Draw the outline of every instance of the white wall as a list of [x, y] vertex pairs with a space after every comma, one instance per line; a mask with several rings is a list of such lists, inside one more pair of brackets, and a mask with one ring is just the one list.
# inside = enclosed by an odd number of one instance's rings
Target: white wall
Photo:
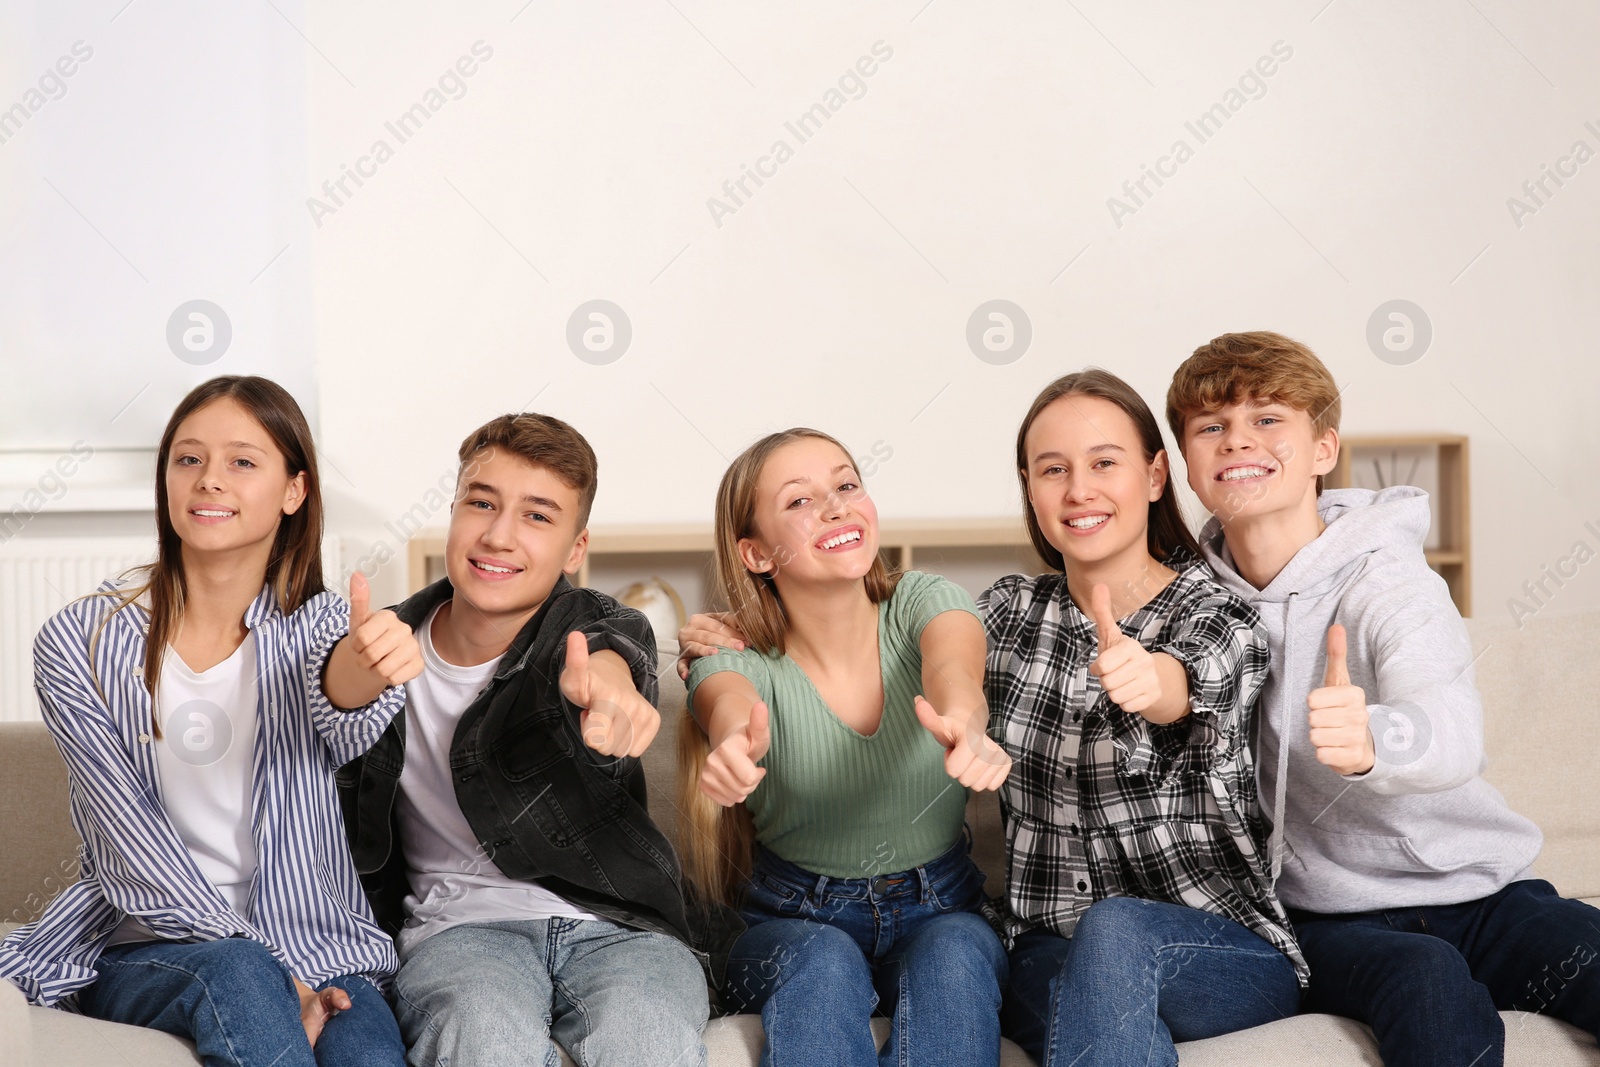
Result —
[[[0, 367], [0, 452], [34, 454], [24, 465], [42, 470], [78, 440], [100, 454], [153, 445], [177, 400], [194, 385], [221, 372], [269, 374], [297, 394], [309, 413], [316, 413], [309, 243], [302, 230], [299, 203], [307, 154], [305, 45], [286, 18], [304, 18], [298, 0], [235, 6], [184, 0], [158, 3], [40, 3], [0, 0]], [[193, 301], [207, 301], [206, 322], [189, 319]], [[12, 481], [0, 466], [0, 505]], [[169, 345], [168, 325], [176, 316], [178, 349]], [[106, 464], [89, 462], [82, 473], [91, 480]]]
[[[1191, 4], [817, 3], [383, 4], [306, 0], [293, 42], [306, 79], [307, 171], [285, 232], [311, 264], [319, 417], [333, 524], [354, 557], [400, 546], [386, 529], [449, 470], [458, 441], [482, 419], [529, 404], [568, 419], [589, 435], [603, 464], [594, 522], [706, 521], [724, 462], [760, 433], [795, 423], [820, 425], [864, 453], [880, 440], [895, 452], [869, 486], [885, 516], [1002, 515], [1018, 508], [1008, 455], [1015, 426], [1036, 389], [1056, 375], [1093, 362], [1124, 375], [1158, 406], [1173, 367], [1199, 343], [1227, 329], [1274, 328], [1312, 344], [1345, 387], [1345, 432], [1457, 431], [1472, 436], [1476, 614], [1506, 616], [1506, 600], [1581, 539], [1600, 550], [1600, 482], [1594, 477], [1597, 307], [1600, 162], [1589, 162], [1518, 226], [1506, 202], [1580, 140], [1600, 152], [1600, 14], [1576, 0], [1522, 6], [1509, 0]], [[595, 297], [615, 301], [632, 320], [632, 346], [609, 366], [581, 362], [563, 338], [570, 313]], [[967, 318], [983, 300], [1016, 302], [1032, 321], [1032, 347], [1009, 366], [981, 362], [965, 343]], [[1380, 362], [1365, 340], [1369, 315], [1396, 297], [1420, 304], [1434, 327], [1430, 350], [1406, 367]], [[806, 144], [785, 129], [879, 41], [894, 53]], [[1205, 144], [1185, 129], [1278, 42], [1293, 53]], [[404, 145], [386, 129], [480, 40], [493, 53]], [[1106, 202], [1183, 138], [1194, 156], [1118, 226]], [[783, 137], [794, 156], [719, 225], [706, 203]], [[337, 206], [320, 191], [382, 138], [394, 152]], [[1600, 567], [1585, 567], [1552, 600], [1552, 611], [1600, 607]], [[379, 595], [403, 591], [403, 553], [379, 577]], [[141, 3], [118, 20], [190, 17]], [[293, 29], [270, 15], [259, 29], [275, 41]]]

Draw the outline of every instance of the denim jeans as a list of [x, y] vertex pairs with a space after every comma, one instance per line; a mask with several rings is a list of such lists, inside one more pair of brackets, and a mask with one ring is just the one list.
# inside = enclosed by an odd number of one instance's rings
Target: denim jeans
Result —
[[[727, 973], [727, 996], [741, 1011], [760, 1012], [766, 1036], [761, 1067], [874, 1067], [879, 1064], [998, 1065], [999, 1058], [998, 1013], [1007, 960], [999, 939], [980, 913], [983, 875], [970, 860], [964, 840], [938, 858], [914, 869], [867, 878], [836, 879], [811, 873], [764, 850], [758, 852], [742, 915], [750, 927], [733, 946]], [[892, 1018], [891, 1031], [880, 1055], [869, 1026], [876, 1006]]]
[[1069, 940], [1039, 928], [1018, 936], [1010, 957], [1011, 977], [1003, 1016], [1006, 1035], [1023, 1047], [1043, 1067], [1123, 1067], [1130, 1064], [1170, 1067], [1179, 1063], [1174, 1042], [1203, 1039], [1294, 1015], [1299, 1008], [1300, 990], [1293, 963], [1269, 942], [1241, 924], [1215, 914], [1179, 905], [1128, 897], [1112, 897], [1094, 903], [1080, 918]]
[[559, 1067], [557, 1041], [580, 1067], [703, 1067], [707, 1057], [700, 1035], [710, 1013], [704, 971], [688, 947], [668, 935], [636, 930], [605, 921], [563, 918], [470, 923], [446, 929], [416, 944], [403, 956], [396, 982], [397, 1015], [409, 1047], [411, 1067]]
[[111, 947], [97, 959], [97, 980], [78, 994], [78, 1009], [91, 1017], [161, 1030], [193, 1041], [206, 1067], [273, 1065], [277, 1067], [401, 1067], [406, 1054], [390, 1005], [381, 992], [364, 977], [342, 976], [320, 986], [345, 989], [353, 1005], [328, 1020], [314, 1049], [307, 1041], [300, 1016], [299, 1000], [289, 971], [258, 941], [236, 937], [195, 943], [139, 942]]
[[1291, 910], [1290, 916], [1313, 974], [1307, 1008], [1364, 1021], [1373, 1028], [1386, 1067], [1473, 1064], [1477, 1067], [1500, 1067], [1504, 1059], [1505, 1025], [1498, 1011], [1548, 1014], [1600, 1037], [1600, 911], [1582, 902], [1561, 898], [1547, 881], [1527, 880], [1513, 883], [1489, 897], [1467, 903], [1327, 916]]

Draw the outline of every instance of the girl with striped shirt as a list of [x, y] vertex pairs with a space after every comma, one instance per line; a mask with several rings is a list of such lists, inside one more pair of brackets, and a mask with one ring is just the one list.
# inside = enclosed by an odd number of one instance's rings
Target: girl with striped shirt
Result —
[[[985, 732], [982, 629], [967, 593], [942, 578], [920, 573], [888, 574], [878, 556], [878, 516], [849, 455], [838, 442], [814, 430], [796, 429], [766, 437], [737, 458], [722, 480], [716, 503], [716, 564], [721, 590], [752, 648], [697, 660], [688, 680], [695, 727], [680, 730], [682, 804], [689, 815], [685, 866], [691, 880], [711, 896], [739, 903], [749, 928], [732, 949], [724, 993], [737, 1009], [761, 1013], [766, 1036], [761, 1064], [818, 1067], [906, 1063], [998, 1065], [998, 1007], [1006, 970], [1003, 946], [980, 912], [983, 877], [969, 857], [962, 826], [968, 789], [995, 789], [1011, 763]], [[875, 1004], [893, 1019], [881, 1056], [869, 1026]]]
[[[206, 1065], [271, 1063], [282, 1067], [403, 1064], [405, 1052], [383, 989], [397, 966], [392, 942], [373, 920], [348, 852], [333, 771], [371, 746], [403, 703], [403, 689], [391, 687], [367, 707], [341, 713], [327, 702], [318, 683], [323, 663], [350, 625], [347, 604], [323, 587], [320, 560], [322, 509], [314, 446], [303, 413], [286, 390], [260, 377], [221, 377], [198, 386], [178, 405], [160, 441], [156, 483], [158, 557], [135, 579], [111, 580], [50, 618], [35, 641], [35, 675], [41, 710], [69, 770], [73, 822], [82, 838], [81, 879], [55, 899], [40, 918], [0, 941], [0, 976], [18, 985], [35, 1005], [66, 1007], [100, 1019], [157, 1028], [192, 1040]], [[412, 649], [399, 645], [383, 663], [363, 663], [392, 685], [413, 672]], [[351, 591], [365, 598], [364, 578]]]

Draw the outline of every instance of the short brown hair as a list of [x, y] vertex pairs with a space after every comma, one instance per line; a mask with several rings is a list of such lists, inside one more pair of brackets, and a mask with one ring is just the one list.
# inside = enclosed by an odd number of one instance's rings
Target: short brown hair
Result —
[[481, 426], [468, 435], [460, 447], [458, 456], [463, 472], [471, 459], [485, 449], [500, 448], [536, 467], [545, 468], [579, 494], [577, 531], [586, 528], [597, 487], [597, 459], [587, 440], [568, 423], [548, 415], [524, 412], [502, 415]]
[[1182, 451], [1186, 419], [1194, 414], [1250, 399], [1284, 403], [1310, 414], [1316, 437], [1339, 428], [1341, 412], [1339, 387], [1323, 362], [1304, 344], [1271, 331], [1222, 334], [1201, 346], [1177, 369], [1168, 391], [1166, 417]]

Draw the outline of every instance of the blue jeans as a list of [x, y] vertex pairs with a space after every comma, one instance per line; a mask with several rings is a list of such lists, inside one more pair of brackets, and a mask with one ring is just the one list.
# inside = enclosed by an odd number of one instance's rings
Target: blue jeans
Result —
[[559, 1067], [557, 1041], [580, 1067], [703, 1067], [707, 1056], [700, 1035], [710, 1011], [704, 973], [694, 954], [677, 939], [600, 920], [550, 919], [467, 923], [430, 936], [405, 953], [396, 982], [397, 1015], [409, 1046], [411, 1067], [514, 1067], [532, 1064]]
[[349, 995], [353, 1006], [328, 1020], [313, 1050], [301, 1024], [299, 1000], [290, 972], [258, 941], [235, 937], [196, 943], [140, 942], [111, 947], [96, 962], [98, 979], [78, 994], [79, 1010], [91, 1017], [161, 1030], [193, 1041], [206, 1067], [273, 1065], [277, 1067], [401, 1067], [406, 1054], [389, 1002], [371, 982], [359, 976], [339, 976], [318, 988], [337, 986]]
[[[728, 998], [742, 1011], [760, 1012], [766, 1036], [761, 1067], [874, 1067], [879, 1064], [998, 1065], [999, 1058], [998, 1013], [1007, 960], [999, 939], [980, 913], [983, 874], [971, 863], [964, 840], [937, 859], [910, 870], [868, 878], [838, 879], [814, 874], [760, 849], [742, 913], [749, 927], [732, 948], [727, 975]], [[893, 1022], [881, 1055], [875, 1046], [869, 1020], [879, 1005]]]
[[1300, 990], [1293, 963], [1273, 945], [1243, 925], [1217, 915], [1184, 906], [1129, 897], [1112, 897], [1094, 903], [1080, 918], [1070, 940], [1037, 928], [1017, 937], [1010, 959], [1011, 979], [1003, 1015], [1006, 1034], [1044, 1067], [1124, 1067], [1132, 1064], [1171, 1067], [1179, 1062], [1174, 1043], [1211, 1037], [1294, 1015], [1299, 1008]]
[[1473, 1064], [1477, 1067], [1500, 1067], [1504, 1060], [1505, 1027], [1499, 1011], [1542, 1013], [1569, 1022], [1600, 1038], [1600, 911], [1582, 902], [1561, 898], [1547, 881], [1527, 880], [1513, 883], [1487, 898], [1460, 904], [1338, 915], [1289, 912], [1313, 975], [1307, 1008], [1364, 1021], [1373, 1028], [1386, 1067]]

